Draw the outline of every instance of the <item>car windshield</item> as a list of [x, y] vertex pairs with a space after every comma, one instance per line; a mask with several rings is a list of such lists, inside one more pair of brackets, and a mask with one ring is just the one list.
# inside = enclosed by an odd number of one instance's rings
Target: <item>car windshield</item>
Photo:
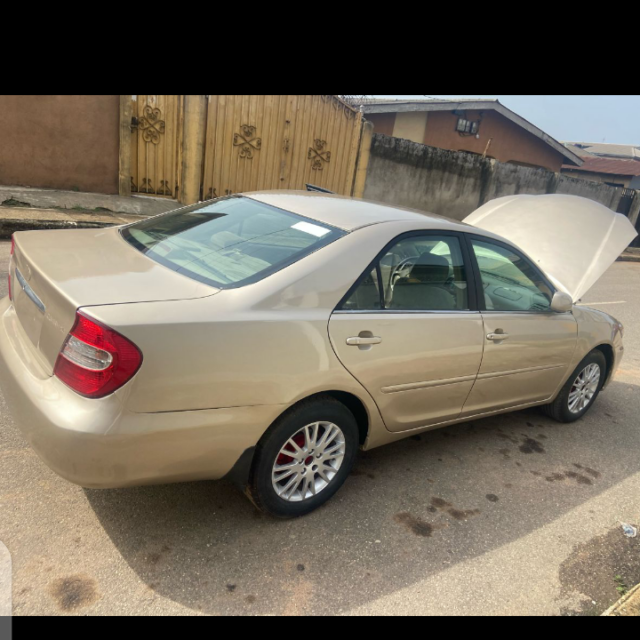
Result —
[[344, 232], [335, 228], [247, 198], [234, 196], [172, 212], [124, 227], [121, 233], [125, 240], [152, 259], [180, 273], [219, 288], [231, 288], [253, 283], [293, 263], [342, 236]]

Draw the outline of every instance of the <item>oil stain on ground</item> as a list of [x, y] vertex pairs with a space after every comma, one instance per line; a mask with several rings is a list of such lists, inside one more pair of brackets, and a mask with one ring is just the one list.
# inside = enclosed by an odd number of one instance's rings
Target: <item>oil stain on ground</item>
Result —
[[461, 521], [473, 516], [479, 515], [481, 511], [477, 509], [469, 510], [464, 510], [458, 509], [443, 499], [442, 498], [434, 497], [431, 501], [431, 506], [437, 510], [445, 512], [456, 520]]
[[576, 546], [571, 554], [560, 567], [559, 579], [565, 593], [576, 592], [585, 598], [583, 607], [563, 612], [567, 615], [592, 615], [601, 613], [619, 599], [620, 595], [617, 589], [620, 581], [629, 586], [640, 583], [640, 538], [631, 539], [624, 536], [621, 527], [616, 527], [608, 533]]
[[591, 475], [593, 478], [598, 479], [601, 477], [601, 473], [595, 470], [588, 467], [585, 467], [577, 463], [574, 463], [573, 466], [579, 470], [583, 471], [589, 475]]
[[[546, 481], [551, 483], [564, 481], [569, 479], [574, 481], [581, 485], [588, 486], [593, 485], [593, 480], [585, 475], [572, 470], [569, 470], [561, 472], [555, 472], [545, 477]], [[574, 463], [574, 467], [583, 470], [594, 478], [600, 478], [602, 474], [592, 469], [588, 469]]]
[[56, 580], [50, 585], [49, 592], [57, 602], [60, 609], [66, 612], [75, 611], [93, 604], [99, 597], [96, 581], [85, 575], [78, 575], [70, 576]]
[[147, 553], [144, 557], [145, 561], [148, 565], [155, 566], [162, 560], [165, 555], [172, 551], [172, 548], [166, 544], [161, 547], [160, 551]]
[[407, 512], [399, 513], [394, 516], [394, 520], [398, 523], [403, 525], [417, 536], [424, 537], [431, 537], [434, 531], [442, 527], [441, 526], [437, 526], [420, 519]]
[[546, 452], [541, 442], [527, 436], [524, 436], [523, 442], [519, 448], [520, 451], [525, 454], [531, 454], [535, 453], [542, 454], [546, 453]]

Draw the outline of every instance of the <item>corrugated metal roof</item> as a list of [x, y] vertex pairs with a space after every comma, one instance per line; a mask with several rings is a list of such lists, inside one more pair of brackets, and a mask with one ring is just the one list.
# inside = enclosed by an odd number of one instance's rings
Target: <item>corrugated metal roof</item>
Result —
[[582, 166], [578, 167], [569, 165], [563, 165], [563, 169], [596, 173], [601, 173], [613, 175], [640, 176], [640, 161], [630, 160], [625, 160], [601, 157], [583, 157], [584, 162]]
[[613, 157], [623, 159], [640, 159], [640, 146], [627, 144], [601, 143], [577, 142], [564, 142], [563, 144], [582, 157], [591, 155], [596, 156]]
[[426, 99], [393, 99], [367, 98], [360, 101], [354, 101], [354, 104], [366, 106], [375, 104], [380, 105], [395, 105], [419, 103], [423, 103], [427, 104], [432, 103], [465, 103], [472, 102], [497, 103], [498, 99], [477, 99], [473, 98], [443, 99], [434, 98]]

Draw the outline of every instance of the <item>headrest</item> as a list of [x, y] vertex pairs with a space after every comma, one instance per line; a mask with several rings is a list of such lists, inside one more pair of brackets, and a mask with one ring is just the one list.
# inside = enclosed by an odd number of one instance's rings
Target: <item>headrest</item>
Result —
[[410, 277], [424, 283], [444, 283], [448, 279], [450, 270], [449, 263], [446, 258], [429, 253], [424, 253], [418, 259], [411, 271]]

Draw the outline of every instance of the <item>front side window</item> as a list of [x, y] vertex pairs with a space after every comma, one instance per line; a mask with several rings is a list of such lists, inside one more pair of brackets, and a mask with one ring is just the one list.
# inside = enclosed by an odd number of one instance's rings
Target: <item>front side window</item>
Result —
[[139, 222], [124, 228], [121, 233], [125, 240], [152, 259], [184, 275], [219, 288], [232, 288], [255, 282], [295, 262], [344, 235], [344, 231], [244, 197], [230, 197], [204, 205], [198, 205]]
[[435, 235], [408, 236], [393, 244], [376, 263], [342, 305], [341, 310], [364, 311], [390, 310], [401, 311], [446, 311], [469, 310], [467, 281], [460, 243], [456, 236]]
[[479, 266], [486, 309], [490, 311], [549, 311], [553, 292], [537, 270], [528, 260], [509, 248], [486, 241], [472, 239], [471, 243]]

